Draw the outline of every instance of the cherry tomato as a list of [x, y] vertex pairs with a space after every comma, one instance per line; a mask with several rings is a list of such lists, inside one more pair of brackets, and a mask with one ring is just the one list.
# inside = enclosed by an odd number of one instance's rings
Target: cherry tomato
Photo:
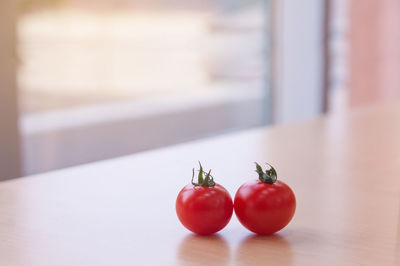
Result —
[[[210, 174], [211, 170], [207, 173], [204, 172], [201, 163], [197, 183], [193, 182], [194, 174], [194, 168], [193, 170], [192, 183], [185, 186], [179, 193], [176, 202], [176, 209], [177, 215], [181, 223], [189, 230], [197, 234], [206, 235], [216, 233], [225, 227], [230, 220], [233, 213], [233, 201], [227, 190], [222, 186], [214, 182], [213, 178]], [[203, 178], [203, 173], [206, 176]]]
[[284, 228], [290, 221], [295, 213], [296, 205], [295, 195], [288, 185], [281, 181], [277, 180], [276, 170], [271, 165], [269, 170], [263, 172], [262, 168], [256, 163], [256, 171], [259, 175], [259, 179], [247, 182], [240, 187], [235, 195], [234, 206], [235, 213], [242, 225], [251, 231], [257, 234], [266, 235], [272, 234]]

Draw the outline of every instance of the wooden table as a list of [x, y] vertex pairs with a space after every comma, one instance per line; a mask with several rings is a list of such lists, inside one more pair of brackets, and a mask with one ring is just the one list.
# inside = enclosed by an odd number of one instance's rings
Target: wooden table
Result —
[[[0, 188], [0, 265], [17, 266], [150, 265], [400, 265], [400, 104], [389, 104], [356, 110], [345, 114], [325, 117], [300, 123], [258, 129], [144, 153], [1, 183]], [[278, 169], [278, 177], [288, 183], [296, 193], [298, 206], [294, 219], [284, 230], [270, 237], [258, 237], [245, 230], [234, 217], [229, 225], [218, 234], [210, 237], [199, 237], [188, 232], [179, 222], [175, 214], [175, 199], [178, 192], [190, 180], [192, 167], [196, 166], [197, 160], [201, 160], [206, 168], [212, 168], [217, 182], [222, 183], [233, 195], [240, 184], [255, 177], [253, 161], [270, 162]]]

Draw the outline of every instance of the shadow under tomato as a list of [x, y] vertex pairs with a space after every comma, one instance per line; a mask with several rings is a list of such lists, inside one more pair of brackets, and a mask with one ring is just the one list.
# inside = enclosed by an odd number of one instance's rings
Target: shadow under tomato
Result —
[[181, 242], [178, 249], [177, 258], [181, 266], [182, 265], [224, 265], [228, 265], [230, 261], [230, 251], [229, 246], [224, 238], [218, 234], [209, 236], [201, 236], [192, 234], [185, 237]]
[[274, 234], [269, 236], [252, 235], [248, 236], [241, 241], [238, 247], [235, 258], [237, 265], [292, 265], [293, 256], [292, 252], [291, 245], [287, 239], [281, 235], [277, 234]]

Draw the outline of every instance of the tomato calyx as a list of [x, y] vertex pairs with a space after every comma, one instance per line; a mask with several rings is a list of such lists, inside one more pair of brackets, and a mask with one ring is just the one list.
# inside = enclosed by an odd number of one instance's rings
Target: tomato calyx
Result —
[[266, 163], [269, 167], [270, 169], [263, 171], [262, 167], [256, 162], [255, 161], [256, 167], [255, 173], [256, 172], [257, 172], [259, 176], [259, 180], [264, 183], [269, 184], [274, 184], [277, 180], [277, 175], [276, 171], [270, 164]]
[[211, 169], [207, 172], [204, 171], [202, 166], [200, 162], [199, 163], [200, 169], [198, 170], [197, 183], [193, 181], [195, 176], [195, 170], [193, 167], [192, 171], [193, 175], [192, 176], [192, 180], [191, 182], [194, 186], [211, 187], [215, 186], [215, 183], [212, 175], [211, 174]]

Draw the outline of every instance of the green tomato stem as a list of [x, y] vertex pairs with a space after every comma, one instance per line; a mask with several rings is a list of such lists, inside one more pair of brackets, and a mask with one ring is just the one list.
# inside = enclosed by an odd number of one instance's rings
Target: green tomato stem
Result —
[[[195, 170], [193, 167], [192, 171], [193, 175], [192, 176], [192, 180], [191, 182], [194, 186], [211, 187], [215, 186], [215, 183], [212, 175], [211, 174], [211, 169], [207, 172], [204, 171], [202, 166], [200, 162], [199, 163], [200, 169], [198, 170], [197, 183], [193, 181], [194, 179], [195, 174]], [[204, 173], [206, 175], [203, 177]]]
[[270, 168], [269, 170], [265, 170], [265, 172], [263, 171], [261, 166], [256, 162], [255, 161], [256, 167], [255, 173], [256, 172], [257, 172], [259, 176], [259, 180], [264, 183], [269, 184], [274, 184], [277, 180], [277, 175], [276, 171], [270, 164], [266, 163]]

